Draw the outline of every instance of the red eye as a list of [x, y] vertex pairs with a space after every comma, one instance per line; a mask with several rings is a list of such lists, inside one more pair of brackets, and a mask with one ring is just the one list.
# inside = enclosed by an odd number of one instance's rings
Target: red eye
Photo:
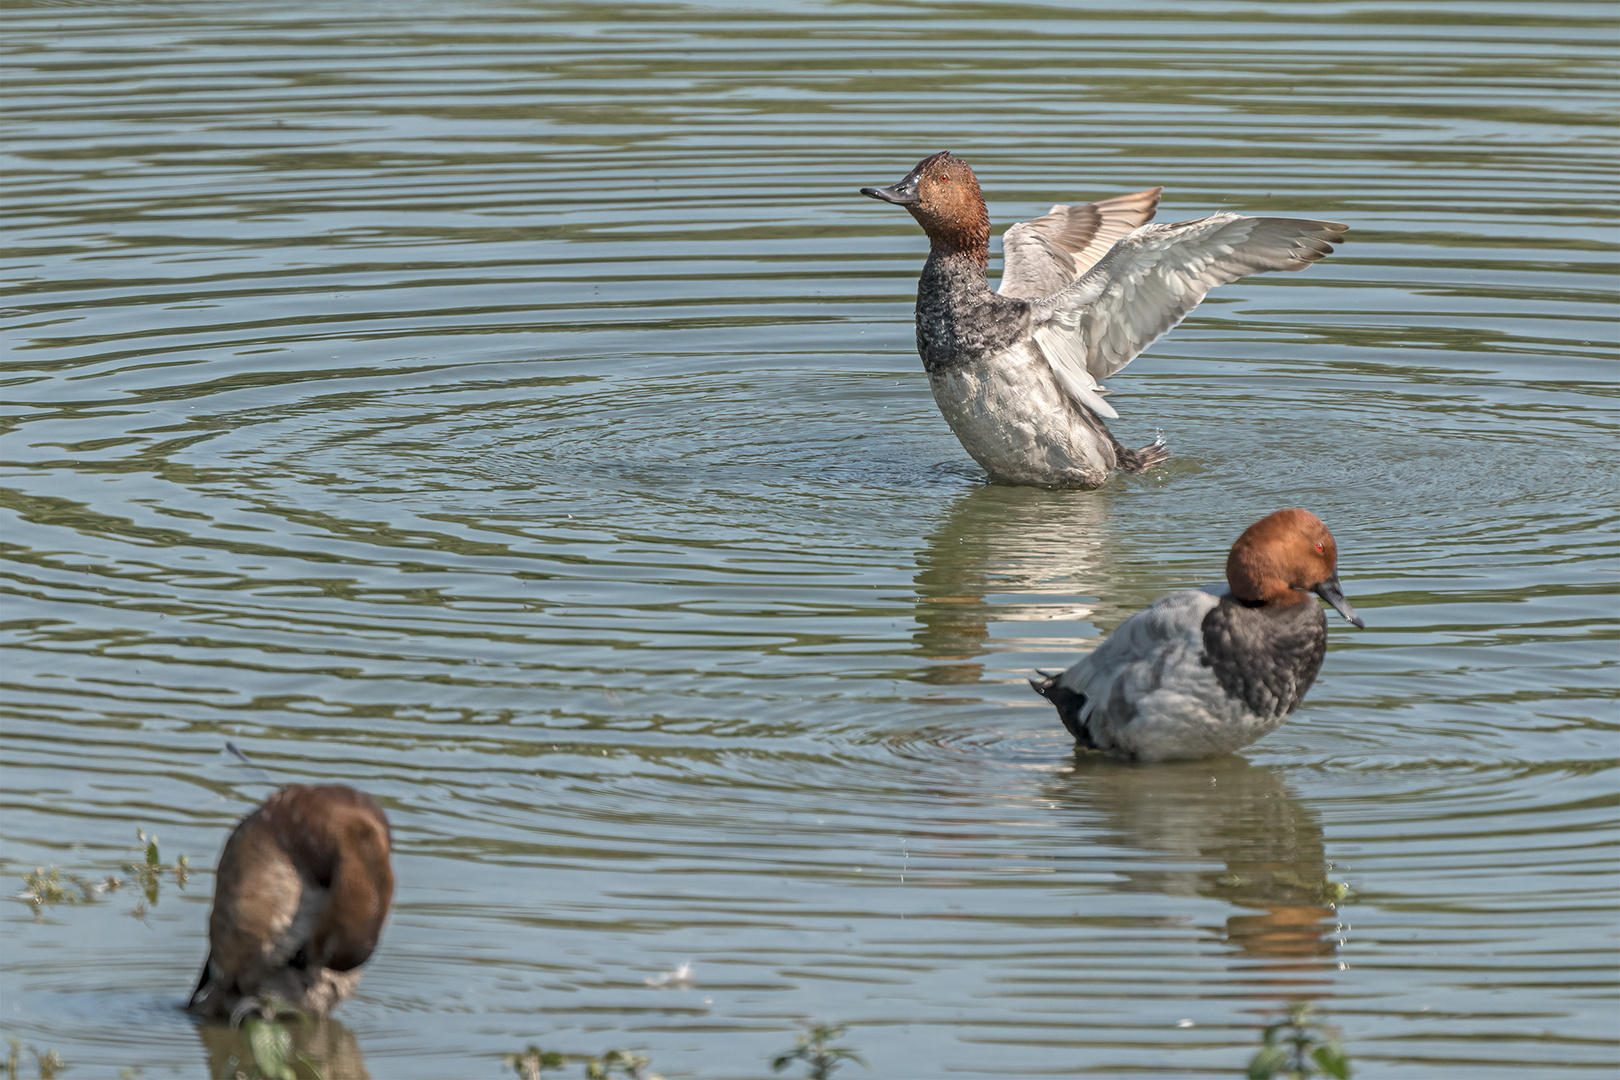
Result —
[[950, 178], [949, 178], [948, 174], [940, 174], [938, 178], [940, 183], [944, 183], [948, 182]]
[[1315, 550], [1319, 553], [1324, 553], [1324, 544], [1319, 541], [1315, 543]]

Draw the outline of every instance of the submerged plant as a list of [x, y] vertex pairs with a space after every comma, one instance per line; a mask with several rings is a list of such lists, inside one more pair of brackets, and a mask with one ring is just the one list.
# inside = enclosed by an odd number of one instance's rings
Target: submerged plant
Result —
[[513, 1070], [521, 1080], [540, 1080], [541, 1071], [565, 1068], [568, 1059], [566, 1054], [554, 1051], [544, 1051], [531, 1043], [522, 1051], [506, 1054], [503, 1060], [505, 1065]]
[[216, 1062], [216, 1075], [237, 1080], [321, 1080], [334, 1068], [346, 1076], [345, 1061], [358, 1053], [352, 1034], [340, 1025], [327, 1025], [271, 997], [246, 998], [227, 1024], [205, 1024], [198, 1030], [211, 1060]]
[[266, 1080], [297, 1080], [297, 1073], [292, 1063], [294, 1043], [291, 1031], [279, 1021], [256, 1016], [249, 1016], [243, 1020], [242, 1028], [258, 1075]]
[[[59, 1053], [54, 1049], [41, 1052], [30, 1045], [29, 1051], [36, 1059], [39, 1080], [54, 1080], [58, 1071], [66, 1069], [66, 1063]], [[20, 1039], [8, 1038], [9, 1051], [5, 1061], [6, 1076], [7, 1080], [18, 1080], [22, 1045]]]
[[[123, 888], [125, 881], [116, 875], [108, 875], [97, 882], [54, 866], [47, 870], [41, 866], [23, 876], [24, 889], [14, 895], [30, 905], [37, 918], [47, 905], [91, 903], [100, 898], [102, 894]], [[190, 877], [187, 857], [181, 856], [172, 864], [162, 863], [156, 836], [147, 836], [141, 828], [136, 829], [140, 860], [124, 862], [121, 867], [140, 887], [148, 903], [156, 904], [160, 883], [165, 876], [171, 876], [179, 887], [184, 887]], [[143, 920], [146, 913], [146, 903], [138, 903], [132, 913]]]
[[650, 1064], [650, 1058], [627, 1051], [614, 1049], [599, 1056], [585, 1059], [585, 1080], [611, 1080], [616, 1074], [628, 1080], [663, 1080], [655, 1074], [647, 1074], [645, 1070]]
[[138, 844], [137, 850], [141, 857], [139, 861], [125, 863], [124, 868], [140, 887], [148, 903], [157, 903], [160, 882], [165, 875], [172, 875], [177, 885], [183, 889], [189, 877], [188, 857], [181, 855], [174, 864], [167, 865], [162, 863], [156, 834], [149, 837], [138, 827], [136, 833]]
[[798, 1038], [794, 1048], [775, 1057], [772, 1062], [773, 1071], [781, 1071], [796, 1061], [803, 1061], [807, 1067], [806, 1080], [828, 1080], [845, 1060], [852, 1060], [864, 1067], [866, 1062], [852, 1048], [829, 1046], [828, 1043], [844, 1034], [846, 1027], [842, 1025], [817, 1025], [806, 1023], [804, 1032]]
[[651, 1058], [624, 1050], [614, 1049], [595, 1056], [548, 1051], [531, 1044], [522, 1051], [505, 1055], [502, 1062], [523, 1080], [541, 1080], [541, 1072], [564, 1069], [572, 1060], [584, 1063], [584, 1080], [612, 1080], [616, 1077], [622, 1077], [626, 1080], [663, 1080], [660, 1076], [646, 1072]]
[[1352, 891], [1348, 883], [1334, 880], [1330, 878], [1324, 878], [1320, 892], [1322, 903], [1327, 906], [1336, 906], [1344, 902], [1352, 895]]
[[1280, 1077], [1286, 1080], [1308, 1080], [1317, 1076], [1345, 1080], [1352, 1076], [1349, 1057], [1341, 1044], [1338, 1030], [1313, 1018], [1314, 1008], [1306, 1002], [1291, 1002], [1287, 1016], [1264, 1028], [1262, 1047], [1250, 1061], [1247, 1074], [1248, 1080], [1273, 1080]]
[[37, 918], [46, 905], [89, 903], [93, 901], [104, 891], [118, 886], [117, 879], [109, 877], [105, 883], [92, 882], [78, 875], [65, 872], [53, 865], [48, 871], [41, 866], [24, 876], [24, 890], [14, 895], [29, 904]]

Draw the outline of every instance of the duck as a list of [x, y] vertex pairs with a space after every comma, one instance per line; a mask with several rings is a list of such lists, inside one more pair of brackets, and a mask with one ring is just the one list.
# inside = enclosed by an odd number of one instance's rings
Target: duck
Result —
[[860, 187], [863, 195], [906, 208], [926, 233], [931, 247], [919, 281], [915, 316], [917, 346], [937, 404], [962, 446], [996, 482], [1057, 488], [1097, 488], [1117, 470], [1136, 474], [1168, 462], [1170, 453], [1161, 439], [1137, 449], [1122, 446], [1105, 423], [1118, 417], [1101, 384], [1187, 315], [1213, 287], [1265, 270], [1300, 270], [1329, 254], [1344, 237], [1348, 226], [1332, 222], [1223, 213], [1173, 224], [1151, 223], [1163, 191], [1157, 187], [1092, 203], [1054, 205], [1046, 215], [1011, 226], [1003, 235], [1003, 274], [997, 290], [988, 286], [989, 213], [970, 165], [947, 150], [922, 159], [903, 179], [886, 187]]
[[1204, 759], [1231, 753], [1267, 735], [1297, 709], [1321, 668], [1326, 650], [1327, 620], [1313, 593], [1358, 628], [1366, 626], [1344, 595], [1337, 573], [1337, 548], [1328, 527], [1313, 513], [1296, 508], [1276, 511], [1248, 526], [1233, 545], [1226, 561], [1227, 592], [1220, 594], [1197, 590], [1174, 591], [1129, 617], [1093, 651], [1059, 674], [1038, 671], [1031, 687], [1053, 704], [1078, 747], [1143, 762]]
[[279, 790], [233, 828], [220, 856], [209, 926], [209, 952], [187, 1009], [198, 1016], [240, 1023], [247, 1015], [295, 1012], [319, 1019], [356, 991], [362, 966], [377, 947], [392, 899], [391, 834], [385, 813], [372, 797], [345, 784], [293, 784]]

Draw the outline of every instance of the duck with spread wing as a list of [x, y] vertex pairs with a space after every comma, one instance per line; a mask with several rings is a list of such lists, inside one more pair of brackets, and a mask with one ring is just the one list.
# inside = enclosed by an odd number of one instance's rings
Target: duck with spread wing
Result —
[[1095, 203], [1054, 206], [1047, 215], [1012, 226], [1004, 235], [1004, 273], [998, 290], [987, 283], [989, 217], [976, 177], [967, 163], [945, 151], [924, 159], [900, 181], [885, 188], [863, 187], [861, 193], [908, 209], [929, 237], [931, 248], [919, 282], [916, 316], [917, 345], [939, 408], [969, 454], [997, 481], [1054, 487], [1098, 488], [1116, 469], [1139, 473], [1169, 459], [1162, 442], [1131, 450], [1115, 440], [1104, 421], [1117, 418], [1099, 381], [1118, 371], [1195, 307], [1213, 287], [1265, 270], [1299, 270], [1330, 253], [1347, 228], [1332, 222], [1219, 214], [1174, 224], [1150, 224], [1162, 189], [1156, 188]]

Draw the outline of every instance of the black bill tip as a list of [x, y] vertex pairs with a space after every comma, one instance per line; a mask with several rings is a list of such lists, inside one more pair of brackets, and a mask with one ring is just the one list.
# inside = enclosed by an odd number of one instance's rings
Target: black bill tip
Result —
[[1343, 594], [1338, 578], [1334, 575], [1314, 586], [1312, 591], [1326, 601], [1344, 618], [1359, 628], [1365, 628], [1365, 623], [1357, 613]]

